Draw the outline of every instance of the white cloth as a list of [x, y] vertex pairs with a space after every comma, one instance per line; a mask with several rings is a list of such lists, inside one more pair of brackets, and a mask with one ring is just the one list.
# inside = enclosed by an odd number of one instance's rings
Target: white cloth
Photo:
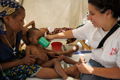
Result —
[[65, 80], [74, 80], [74, 78], [70, 77], [69, 77]]
[[49, 27], [47, 28], [50, 33], [54, 31], [56, 29], [52, 27]]
[[75, 29], [72, 31], [75, 38], [77, 38], [79, 40], [87, 39], [91, 47], [93, 48], [92, 53], [92, 59], [93, 59], [98, 62], [102, 64], [104, 66], [108, 68], [113, 67], [119, 67], [120, 69], [120, 28], [119, 28], [109, 37], [108, 38], [105, 42], [102, 48], [98, 49], [96, 49], [98, 45], [103, 38], [108, 32], [103, 31], [101, 28], [98, 28], [94, 27], [92, 23], [90, 22], [88, 22], [88, 23], [84, 25], [84, 26], [77, 29]]

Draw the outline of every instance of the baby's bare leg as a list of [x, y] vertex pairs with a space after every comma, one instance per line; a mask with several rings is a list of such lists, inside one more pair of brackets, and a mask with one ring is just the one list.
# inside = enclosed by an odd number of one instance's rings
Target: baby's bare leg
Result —
[[59, 61], [57, 59], [54, 61], [54, 65], [55, 71], [64, 79], [62, 80], [66, 80], [68, 77], [68, 76], [64, 71]]
[[[47, 79], [60, 78], [61, 76], [54, 70], [56, 69], [50, 68], [46, 68], [44, 67], [40, 69], [35, 76], [36, 77], [43, 79]], [[67, 75], [78, 79], [80, 77], [80, 73], [76, 65], [73, 66], [68, 68], [65, 68], [64, 70]]]
[[80, 78], [80, 72], [79, 72], [76, 64], [68, 68], [65, 68], [64, 70], [67, 74], [69, 76], [73, 77], [77, 79]]
[[64, 71], [58, 59], [57, 58], [53, 59], [41, 65], [44, 67], [50, 67], [54, 66], [55, 71], [64, 79], [62, 80], [66, 80], [68, 77], [66, 73]]
[[63, 61], [69, 64], [73, 64], [77, 63], [77, 62], [63, 55], [59, 55], [61, 56], [58, 56], [58, 60], [60, 61], [64, 60]]
[[[73, 64], [77, 63], [77, 62], [63, 55], [59, 55], [61, 56], [57, 56], [59, 57], [57, 58], [60, 63], [62, 60], [67, 63], [69, 64]], [[53, 67], [54, 63], [54, 59], [50, 60], [42, 64], [42, 66], [47, 67]]]
[[48, 61], [42, 64], [41, 66], [46, 67], [52, 68], [54, 65], [54, 61], [57, 59], [55, 58], [53, 59]]

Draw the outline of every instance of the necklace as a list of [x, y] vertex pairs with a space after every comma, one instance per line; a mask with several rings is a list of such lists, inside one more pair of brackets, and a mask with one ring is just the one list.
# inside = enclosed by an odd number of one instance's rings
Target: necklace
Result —
[[13, 51], [14, 56], [16, 56], [16, 50], [15, 52], [16, 48], [15, 46], [16, 44], [16, 40], [15, 31], [14, 33], [14, 48], [12, 47], [5, 35], [3, 35], [8, 44]]

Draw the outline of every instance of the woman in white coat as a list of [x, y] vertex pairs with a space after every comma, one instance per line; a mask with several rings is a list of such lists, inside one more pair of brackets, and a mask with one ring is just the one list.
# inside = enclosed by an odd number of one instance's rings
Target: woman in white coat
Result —
[[93, 49], [92, 52], [92, 56], [88, 64], [84, 63], [77, 65], [78, 68], [81, 73], [80, 80], [116, 80], [120, 79], [120, 26], [119, 22], [120, 12], [120, 0], [88, 0], [89, 13], [88, 18], [89, 22], [82, 27], [72, 30], [61, 33], [54, 35], [50, 35], [46, 36], [46, 39], [52, 40], [53, 39], [73, 38], [77, 38], [78, 40], [82, 40], [86, 39], [89, 41], [90, 47], [91, 45]]

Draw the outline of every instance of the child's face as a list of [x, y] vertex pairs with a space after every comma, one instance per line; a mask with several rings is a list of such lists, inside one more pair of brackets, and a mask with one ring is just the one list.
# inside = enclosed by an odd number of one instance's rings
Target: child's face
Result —
[[24, 10], [20, 8], [21, 9], [19, 9], [21, 13], [19, 13], [14, 19], [12, 16], [8, 16], [8, 21], [6, 22], [6, 26], [9, 27], [10, 30], [16, 32], [20, 32], [18, 31], [22, 30], [24, 24], [25, 12]]
[[38, 45], [39, 45], [38, 40], [43, 36], [39, 30], [34, 30], [34, 33], [32, 37], [31, 36], [31, 41], [30, 39], [31, 44]]

